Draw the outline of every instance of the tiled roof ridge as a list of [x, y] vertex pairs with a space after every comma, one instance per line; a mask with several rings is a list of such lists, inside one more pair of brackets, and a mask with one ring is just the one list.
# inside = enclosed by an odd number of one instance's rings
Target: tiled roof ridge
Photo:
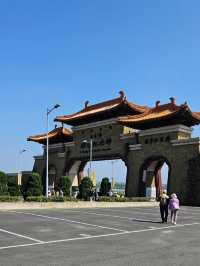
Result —
[[[63, 133], [65, 135], [71, 135], [72, 133], [72, 131], [71, 130], [66, 128], [62, 126], [60, 127], [54, 128], [54, 129], [48, 132], [48, 135], [49, 137], [53, 137], [58, 134]], [[27, 140], [30, 141], [33, 139], [39, 139], [46, 138], [47, 133], [46, 135], [46, 133], [42, 133], [42, 134], [33, 135], [28, 137]]]
[[57, 116], [54, 121], [58, 121], [64, 119], [69, 119], [79, 115], [82, 114], [93, 111], [94, 111], [96, 108], [98, 112], [98, 109], [102, 108], [106, 107], [105, 108], [110, 106], [110, 108], [117, 107], [113, 105], [115, 105], [126, 104], [132, 109], [137, 110], [137, 111], [142, 113], [150, 107], [146, 106], [141, 106], [139, 105], [128, 101], [123, 91], [119, 91], [120, 97], [105, 101], [91, 105], [87, 105], [89, 104], [89, 100], [85, 102], [85, 107], [81, 110], [75, 113], [68, 115]]
[[197, 118], [198, 119], [200, 119], [200, 112], [192, 112], [193, 116]]
[[150, 107], [145, 105], [146, 106], [136, 104], [132, 102], [128, 102], [127, 100], [127, 104], [131, 107], [135, 109], [143, 111], [151, 109]]
[[106, 106], [108, 106], [114, 104], [119, 103], [119, 104], [125, 100], [120, 97], [119, 97], [117, 98], [116, 98], [109, 100], [99, 103], [88, 106], [81, 110], [80, 112], [93, 110], [99, 108]]
[[194, 114], [200, 116], [200, 112], [193, 112]]
[[[194, 114], [190, 109], [186, 101], [185, 103], [184, 103], [180, 105], [175, 104], [174, 99], [174, 98], [172, 99], [174, 100], [169, 103], [167, 103], [160, 105], [160, 101], [158, 101], [156, 102], [156, 106], [152, 108], [147, 109], [146, 111], [141, 114], [135, 115], [133, 115], [123, 116], [118, 119], [119, 123], [120, 121], [124, 122], [123, 121], [133, 120], [144, 117], [144, 118], [151, 114], [155, 113], [159, 113], [160, 112], [168, 109], [173, 112], [170, 113], [165, 116], [167, 117], [173, 114], [173, 115], [177, 113], [182, 110], [187, 110]], [[159, 119], [157, 118], [151, 118], [152, 120], [155, 119]], [[170, 98], [171, 100], [172, 98], [172, 97]], [[199, 115], [200, 117], [200, 112]]]
[[85, 107], [79, 111], [68, 115], [57, 116], [55, 119], [56, 120], [62, 118], [70, 118], [77, 115], [81, 114], [85, 112], [93, 110], [107, 106], [112, 105], [110, 104], [115, 104], [119, 103], [119, 104], [124, 100], [120, 97], [117, 98], [109, 100], [99, 103], [91, 105], [88, 106], [89, 102], [90, 101], [86, 101], [85, 103]]

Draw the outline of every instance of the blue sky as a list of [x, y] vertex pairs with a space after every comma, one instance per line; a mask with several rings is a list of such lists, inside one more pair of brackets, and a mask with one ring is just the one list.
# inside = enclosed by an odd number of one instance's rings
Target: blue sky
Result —
[[[22, 0], [0, 1], [0, 88], [1, 92], [0, 117], [1, 136], [0, 141], [0, 169], [11, 172], [18, 170], [19, 152], [23, 147], [27, 148], [27, 152], [23, 154], [22, 163], [24, 169], [31, 169], [33, 164], [32, 156], [42, 152], [40, 145], [26, 142], [27, 136], [45, 131], [45, 109], [58, 102], [62, 107], [53, 114], [51, 118], [52, 127], [54, 115], [71, 113], [83, 107], [84, 100], [88, 100], [93, 103], [116, 97], [120, 88], [124, 89], [129, 100], [141, 104], [153, 105], [158, 98], [162, 103], [167, 102], [169, 97], [175, 96], [179, 104], [187, 100], [192, 110], [200, 111], [199, 99], [200, 95], [199, 71], [200, 67], [200, 36], [199, 32], [200, 18], [200, 1], [172, 0], [167, 1], [153, 0], [124, 1], [114, 0], [57, 0], [28, 1]], [[110, 169], [106, 164], [99, 170], [103, 174]], [[198, 126], [193, 134], [197, 136], [200, 132]], [[123, 175], [118, 167], [118, 178]]]

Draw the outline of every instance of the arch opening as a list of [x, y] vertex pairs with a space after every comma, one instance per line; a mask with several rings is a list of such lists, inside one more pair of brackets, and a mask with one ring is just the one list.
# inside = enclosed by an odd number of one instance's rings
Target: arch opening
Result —
[[86, 176], [87, 176], [91, 177], [94, 187], [96, 187], [98, 191], [99, 190], [101, 181], [103, 177], [108, 177], [111, 184], [111, 188], [113, 192], [120, 192], [125, 193], [126, 180], [127, 172], [127, 168], [123, 160], [121, 159], [118, 159], [114, 160], [104, 160], [92, 161], [90, 167], [90, 162], [86, 162], [78, 175], [82, 178], [81, 179]]
[[140, 172], [139, 192], [139, 196], [145, 197], [149, 197], [155, 199], [156, 199], [160, 196], [164, 189], [168, 191], [169, 191], [169, 182], [170, 178], [171, 168], [169, 161], [164, 157], [160, 156], [156, 157], [153, 157], [149, 158], [142, 164]]

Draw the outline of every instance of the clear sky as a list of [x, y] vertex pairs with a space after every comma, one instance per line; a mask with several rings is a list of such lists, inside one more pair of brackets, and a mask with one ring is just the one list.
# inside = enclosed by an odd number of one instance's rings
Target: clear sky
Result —
[[[82, 108], [85, 100], [94, 103], [116, 97], [120, 88], [124, 89], [129, 100], [141, 104], [154, 105], [155, 101], [167, 102], [169, 97], [175, 96], [179, 104], [187, 100], [192, 110], [200, 112], [200, 85], [199, 81], [200, 61], [200, 5], [200, 1], [172, 0], [164, 1], [156, 0], [152, 1], [146, 0], [66, 0], [36, 0], [32, 1], [22, 0], [0, 1], [0, 88], [1, 93], [0, 116], [1, 137], [0, 142], [1, 151], [0, 156], [0, 169], [9, 172], [18, 171], [19, 151], [27, 147], [27, 152], [23, 154], [23, 169], [30, 170], [33, 164], [32, 155], [41, 154], [42, 150], [40, 145], [26, 142], [27, 136], [45, 131], [45, 116], [46, 108], [58, 102], [62, 107], [51, 115], [51, 124], [53, 128], [53, 116], [60, 114], [69, 114]], [[198, 127], [194, 130], [194, 135], [200, 135]], [[102, 174], [108, 169], [106, 163]]]

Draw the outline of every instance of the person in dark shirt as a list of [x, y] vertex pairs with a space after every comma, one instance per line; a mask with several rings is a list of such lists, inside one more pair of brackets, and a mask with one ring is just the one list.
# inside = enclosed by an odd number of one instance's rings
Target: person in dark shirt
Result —
[[165, 189], [159, 198], [160, 204], [160, 213], [162, 221], [162, 223], [167, 222], [168, 214], [169, 197], [167, 194], [167, 191]]

